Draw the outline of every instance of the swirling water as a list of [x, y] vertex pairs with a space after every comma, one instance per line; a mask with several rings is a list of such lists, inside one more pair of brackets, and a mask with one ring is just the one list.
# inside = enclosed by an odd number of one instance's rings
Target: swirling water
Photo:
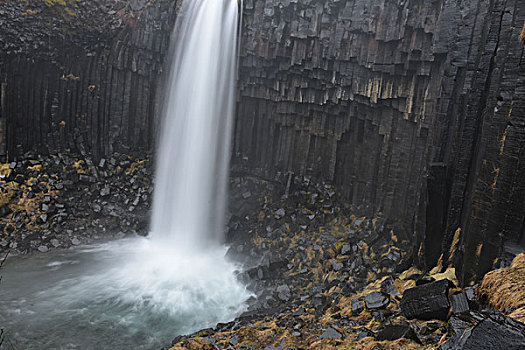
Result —
[[222, 322], [230, 320], [244, 310], [243, 300], [247, 297], [246, 289], [235, 279], [236, 267], [224, 259], [224, 248], [219, 248], [202, 253], [194, 252], [191, 256], [166, 246], [160, 246], [148, 238], [137, 237], [72, 249], [10, 258], [2, 271], [3, 277], [0, 287], [0, 324], [6, 332], [6, 341], [4, 345], [8, 349], [153, 349], [168, 345], [175, 335], [184, 334]]

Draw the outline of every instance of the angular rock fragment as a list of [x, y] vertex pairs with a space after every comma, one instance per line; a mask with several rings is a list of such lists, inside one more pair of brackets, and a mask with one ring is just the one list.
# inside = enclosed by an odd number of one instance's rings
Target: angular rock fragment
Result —
[[393, 341], [402, 338], [410, 339], [420, 343], [420, 341], [413, 329], [407, 325], [387, 325], [380, 329], [376, 335], [375, 338], [380, 341]]
[[394, 284], [394, 279], [391, 277], [387, 277], [381, 284], [381, 292], [382, 292], [389, 295], [394, 296], [399, 294]]
[[360, 299], [352, 299], [351, 301], [352, 315], [355, 315], [353, 316], [360, 314], [364, 309], [363, 305], [363, 301]]
[[236, 334], [231, 337], [230, 336], [229, 342], [232, 346], [236, 346], [239, 342], [237, 334]]
[[448, 342], [439, 347], [440, 350], [477, 350], [481, 349], [486, 350], [520, 350], [525, 349], [525, 325], [502, 315], [492, 315], [478, 323], [473, 329], [467, 329], [462, 334], [458, 334]]
[[276, 219], [280, 219], [280, 218], [284, 217], [286, 212], [285, 211], [283, 208], [278, 209], [275, 213], [275, 215], [274, 215]]
[[368, 329], [366, 328], [362, 328], [358, 329], [359, 333], [354, 340], [355, 341], [359, 341], [367, 337], [371, 337], [374, 336], [374, 333]]
[[100, 190], [100, 196], [105, 197], [103, 196], [108, 196], [110, 194], [110, 190], [109, 186], [106, 186]]
[[334, 329], [330, 327], [326, 329], [325, 329], [323, 333], [319, 336], [319, 340], [320, 340], [328, 338], [342, 339], [343, 337], [343, 335], [341, 333]]
[[402, 314], [409, 319], [417, 318], [419, 319], [426, 320], [435, 319], [446, 320], [449, 312], [450, 304], [448, 298], [448, 294], [450, 283], [450, 281], [446, 279], [414, 287], [405, 291], [400, 304]]
[[390, 302], [389, 296], [381, 292], [372, 292], [365, 297], [365, 304], [367, 309], [370, 310], [386, 308]]
[[466, 295], [465, 293], [458, 293], [460, 294], [455, 294], [451, 296], [451, 300], [454, 314], [459, 314], [464, 313], [469, 311], [469, 306]]
[[348, 244], [344, 244], [341, 248], [341, 255], [345, 255], [349, 253], [352, 249], [350, 245]]
[[475, 293], [475, 286], [471, 286], [473, 287], [466, 287], [465, 289], [465, 293], [468, 300], [469, 301], [477, 301], [477, 297]]
[[332, 263], [332, 267], [334, 271], [339, 271], [343, 268], [343, 264], [336, 261], [333, 261]]

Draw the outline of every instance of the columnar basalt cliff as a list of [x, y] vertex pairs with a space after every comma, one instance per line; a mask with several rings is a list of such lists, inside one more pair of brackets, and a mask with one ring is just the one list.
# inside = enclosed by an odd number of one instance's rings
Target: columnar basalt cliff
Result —
[[[237, 117], [234, 142], [234, 166], [268, 174], [291, 171], [336, 184], [339, 193], [353, 203], [358, 211], [370, 217], [380, 213], [394, 223], [401, 223], [414, 235], [416, 263], [429, 266], [455, 264], [464, 281], [475, 279], [491, 268], [506, 242], [525, 244], [525, 163], [525, 87], [524, 44], [518, 39], [525, 19], [525, 4], [515, 0], [244, 0], [241, 38]], [[43, 2], [6, 1], [0, 5], [0, 42], [3, 48], [0, 58], [1, 105], [0, 112], [0, 153], [11, 158], [33, 148], [54, 153], [69, 148], [100, 157], [114, 152], [139, 153], [151, 150], [156, 138], [155, 116], [159, 108], [162, 65], [178, 0], [69, 2], [64, 5], [51, 0]]]
[[[335, 182], [341, 194], [368, 215], [382, 213], [392, 220], [408, 224], [417, 237], [420, 262], [429, 265], [455, 263], [465, 281], [475, 279], [492, 267], [506, 240], [524, 243], [525, 165], [520, 161], [524, 155], [525, 64], [519, 35], [525, 19], [525, 4], [515, 1], [363, 1], [268, 1], [246, 0], [245, 5], [239, 89], [240, 97], [235, 143], [235, 155], [239, 163], [269, 171], [292, 171]], [[461, 243], [459, 249], [450, 249], [455, 236]]]
[[5, 158], [10, 153], [12, 159], [30, 149], [53, 152], [71, 149], [91, 153], [96, 158], [111, 154], [115, 151], [130, 153], [151, 151], [155, 138], [155, 112], [158, 107], [158, 84], [163, 59], [168, 47], [169, 35], [179, 1], [161, 1], [149, 2], [141, 0], [127, 1], [24, 1], [4, 1], [0, 6], [0, 44], [3, 50], [0, 56], [1, 106], [0, 112], [1, 130], [0, 154]]

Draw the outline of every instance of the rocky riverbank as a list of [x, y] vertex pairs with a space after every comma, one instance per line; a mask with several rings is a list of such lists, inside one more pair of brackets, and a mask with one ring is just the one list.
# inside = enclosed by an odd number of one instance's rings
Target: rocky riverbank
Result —
[[3, 251], [10, 247], [13, 253], [45, 252], [54, 248], [65, 248], [99, 239], [108, 239], [129, 234], [147, 235], [152, 186], [150, 161], [143, 159], [135, 159], [123, 154], [116, 154], [108, 159], [102, 159], [96, 163], [88, 157], [74, 154], [59, 154], [44, 157], [26, 154], [25, 160], [6, 163], [1, 166], [0, 187], [2, 194], [0, 198], [0, 246]]
[[[232, 170], [227, 233], [228, 257], [245, 265], [239, 276], [257, 296], [248, 301], [250, 309], [235, 321], [174, 339], [170, 349], [324, 349], [336, 347], [350, 349], [476, 349], [481, 344], [506, 344], [509, 349], [525, 346], [524, 332], [525, 290], [523, 255], [516, 258], [512, 266], [489, 273], [479, 286], [461, 287], [452, 264], [457, 244], [452, 246], [449, 259], [430, 269], [415, 265], [419, 253], [410, 238], [409, 229], [402, 224], [382, 218], [358, 215], [362, 210], [339, 197], [333, 186], [289, 173], [279, 173], [270, 178], [240, 168]], [[146, 235], [153, 188], [151, 161], [120, 154], [96, 162], [80, 154], [60, 154], [43, 157], [27, 154], [25, 160], [6, 163], [1, 166], [1, 247], [19, 253], [40, 252], [82, 244], [98, 239], [111, 239], [130, 234]], [[512, 257], [503, 257], [498, 264], [507, 267]]]
[[[355, 215], [360, 210], [339, 199], [333, 187], [327, 184], [314, 184], [309, 179], [288, 173], [269, 179], [246, 176], [233, 178], [232, 215], [229, 228], [230, 257], [245, 262], [247, 269], [240, 276], [257, 295], [249, 304], [249, 310], [235, 321], [174, 339], [170, 349], [333, 349], [498, 349], [519, 349], [525, 347], [525, 328], [523, 316], [525, 308], [523, 264], [523, 254], [518, 256], [511, 267], [489, 274], [480, 284], [461, 288], [452, 262], [458, 244], [457, 239], [450, 252], [451, 258], [430, 269], [418, 269], [413, 263], [416, 252], [412, 250], [413, 244], [402, 225], [385, 221], [380, 217], [373, 218]], [[514, 301], [503, 306], [493, 300], [502, 289], [510, 290], [506, 298]], [[502, 259], [499, 265], [506, 265], [509, 259]]]

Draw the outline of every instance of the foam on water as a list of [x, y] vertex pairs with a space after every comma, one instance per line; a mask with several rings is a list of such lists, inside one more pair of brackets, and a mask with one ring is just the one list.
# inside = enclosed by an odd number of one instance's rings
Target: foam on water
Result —
[[122, 349], [149, 349], [168, 344], [175, 335], [187, 333], [222, 322], [230, 320], [244, 310], [243, 300], [248, 296], [245, 289], [235, 278], [236, 266], [224, 260], [224, 248], [212, 250], [205, 254], [196, 254], [191, 258], [168, 247], [159, 246], [147, 238], [136, 237], [92, 246], [8, 259], [0, 290], [0, 323], [7, 333], [7, 338], [14, 348], [33, 349], [42, 348], [65, 349], [105, 348]]

